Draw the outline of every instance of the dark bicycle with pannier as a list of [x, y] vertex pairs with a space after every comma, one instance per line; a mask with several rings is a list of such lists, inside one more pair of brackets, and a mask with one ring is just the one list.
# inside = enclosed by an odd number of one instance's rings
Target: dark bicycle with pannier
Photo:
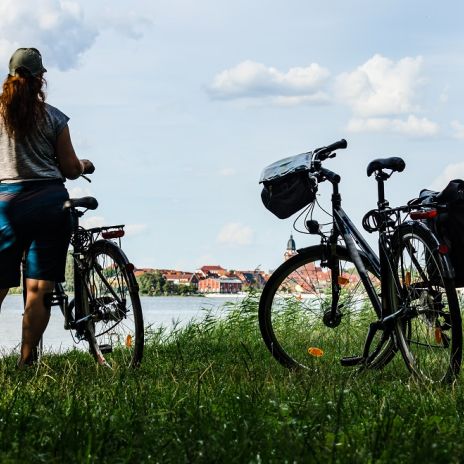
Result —
[[[284, 219], [303, 209], [305, 232], [319, 237], [319, 244], [302, 249], [276, 269], [265, 286], [259, 303], [259, 323], [263, 338], [272, 355], [285, 367], [293, 369], [304, 368], [316, 370], [323, 364], [336, 362], [346, 366], [357, 366], [365, 368], [382, 368], [400, 351], [407, 366], [417, 379], [432, 382], [452, 382], [460, 371], [462, 352], [461, 317], [455, 283], [460, 283], [460, 272], [450, 246], [443, 237], [454, 240], [455, 236], [443, 235], [439, 221], [436, 229], [429, 223], [434, 217], [447, 222], [454, 214], [442, 197], [414, 200], [403, 206], [391, 207], [385, 196], [385, 183], [393, 173], [403, 171], [406, 163], [399, 157], [377, 159], [368, 164], [367, 175], [376, 177], [378, 195], [377, 206], [363, 217], [363, 228], [370, 233], [378, 233], [378, 255], [374, 252], [342, 208], [339, 188], [340, 176], [322, 166], [323, 162], [336, 156], [335, 150], [347, 148], [346, 140], [342, 140], [331, 145], [279, 161], [264, 169], [260, 181], [263, 185], [262, 198], [264, 205], [279, 218]], [[332, 185], [330, 221], [327, 229], [313, 218], [319, 184], [326, 181]]]

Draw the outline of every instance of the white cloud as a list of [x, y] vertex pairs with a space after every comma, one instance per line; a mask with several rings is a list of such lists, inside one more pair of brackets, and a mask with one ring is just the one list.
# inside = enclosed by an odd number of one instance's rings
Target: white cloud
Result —
[[336, 93], [339, 99], [351, 107], [354, 114], [363, 117], [394, 115], [409, 113], [417, 110], [415, 102], [417, 87], [424, 81], [421, 77], [422, 60], [421, 56], [414, 58], [406, 57], [396, 62], [377, 54], [353, 71], [339, 75], [336, 80]]
[[100, 11], [95, 17], [99, 20], [92, 23], [85, 14], [78, 1], [68, 0], [0, 0], [0, 60], [4, 63], [8, 63], [9, 58], [17, 47], [35, 47], [39, 49], [44, 57], [44, 67], [55, 67], [63, 71], [74, 68], [78, 65], [80, 56], [93, 46], [98, 35], [103, 29], [108, 28], [114, 29], [118, 33], [136, 39], [140, 38], [146, 26], [151, 21], [132, 12], [124, 14], [116, 12], [114, 8]]
[[451, 122], [451, 126], [454, 131], [454, 135], [453, 133], [454, 138], [459, 139], [464, 139], [464, 124], [460, 123], [460, 122], [456, 120]]
[[450, 180], [459, 179], [464, 179], [464, 162], [458, 163], [448, 165], [443, 171], [432, 183], [430, 187], [432, 190], [441, 191], [446, 187]]
[[290, 105], [310, 102], [310, 103], [326, 101], [328, 97], [322, 90], [330, 75], [329, 71], [315, 62], [306, 67], [298, 67], [290, 68], [287, 72], [283, 72], [273, 67], [268, 67], [263, 64], [248, 60], [232, 68], [223, 71], [216, 75], [209, 89], [210, 97], [218, 99], [239, 99], [243, 98], [260, 99], [270, 99], [272, 103]]
[[[87, 216], [80, 220], [80, 225], [87, 229], [98, 227], [102, 227], [112, 225], [112, 223], [108, 222], [104, 217], [100, 216]], [[124, 228], [125, 232], [125, 236], [130, 237], [142, 234], [144, 232], [149, 228], [146, 224], [142, 224], [126, 224]]]
[[148, 228], [146, 224], [128, 224], [125, 226], [126, 236], [128, 236], [129, 237], [139, 235], [145, 232]]
[[4, 63], [18, 46], [33, 46], [39, 48], [44, 56], [45, 66], [54, 66], [62, 70], [66, 70], [76, 66], [80, 55], [92, 46], [98, 34], [98, 30], [86, 21], [82, 10], [77, 2], [73, 1], [45, 0], [29, 0], [25, 1], [9, 0], [3, 0], [0, 4], [0, 15], [1, 19], [0, 26], [0, 57]]
[[152, 20], [145, 15], [139, 14], [132, 10], [126, 11], [127, 5], [125, 5], [124, 11], [117, 11], [113, 0], [108, 3], [109, 6], [98, 15], [98, 20], [102, 27], [114, 29], [115, 30], [129, 38], [136, 40], [142, 38], [146, 30], [153, 25]]
[[107, 225], [107, 223], [104, 217], [100, 216], [87, 216], [80, 220], [80, 225], [86, 229], [88, 229], [98, 227], [102, 227], [106, 225]]
[[90, 189], [89, 188], [77, 187], [71, 187], [73, 188], [68, 188], [68, 190], [70, 198], [78, 198], [87, 196], [91, 196], [93, 195]]
[[353, 132], [388, 132], [401, 134], [413, 137], [424, 137], [436, 135], [439, 131], [439, 126], [426, 118], [419, 118], [413, 115], [409, 115], [407, 119], [389, 118], [369, 118], [365, 119], [359, 118], [354, 118], [350, 120], [347, 126], [348, 131]]
[[233, 245], [249, 245], [252, 241], [253, 235], [253, 231], [250, 227], [243, 225], [239, 223], [229, 223], [224, 225], [218, 235], [217, 240], [219, 243]]

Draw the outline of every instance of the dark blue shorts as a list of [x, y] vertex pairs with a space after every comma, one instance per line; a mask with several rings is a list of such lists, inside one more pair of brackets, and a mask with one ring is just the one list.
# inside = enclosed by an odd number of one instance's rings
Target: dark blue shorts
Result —
[[68, 210], [63, 210], [63, 204], [69, 197], [68, 193], [62, 182], [58, 181], [33, 181], [10, 184], [0, 183], [0, 290], [20, 285], [20, 265], [23, 253], [27, 252], [25, 275], [27, 278], [59, 282], [64, 281], [67, 251], [71, 234], [71, 218]]

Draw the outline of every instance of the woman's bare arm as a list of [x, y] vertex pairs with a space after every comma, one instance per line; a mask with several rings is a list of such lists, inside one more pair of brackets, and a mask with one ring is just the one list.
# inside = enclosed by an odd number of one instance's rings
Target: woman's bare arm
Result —
[[89, 170], [90, 166], [94, 167], [91, 162], [87, 160], [79, 160], [75, 152], [72, 144], [68, 125], [66, 125], [57, 138], [55, 149], [58, 162], [61, 171], [64, 176], [69, 179], [76, 179], [84, 172]]

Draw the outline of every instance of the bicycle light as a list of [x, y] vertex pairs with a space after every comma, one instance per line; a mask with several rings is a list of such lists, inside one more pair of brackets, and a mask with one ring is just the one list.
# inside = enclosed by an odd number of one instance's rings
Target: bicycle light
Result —
[[410, 213], [410, 215], [411, 219], [415, 220], [422, 219], [430, 219], [434, 218], [438, 215], [438, 211], [435, 209], [430, 209], [428, 210], [418, 211], [414, 211]]
[[121, 229], [117, 230], [115, 230], [102, 232], [102, 237], [105, 239], [110, 239], [123, 237], [125, 235], [125, 231]]

